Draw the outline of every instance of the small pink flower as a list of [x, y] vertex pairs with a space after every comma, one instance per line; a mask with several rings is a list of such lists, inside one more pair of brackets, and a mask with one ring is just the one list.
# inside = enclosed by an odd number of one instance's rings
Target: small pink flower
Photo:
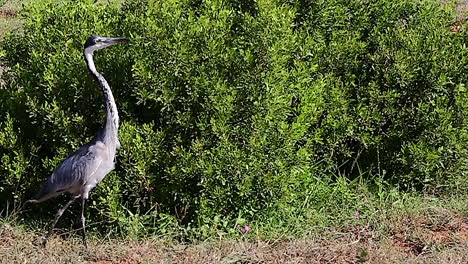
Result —
[[250, 230], [250, 226], [246, 225], [248, 226], [245, 226], [242, 230], [243, 233], [245, 233], [249, 231]]
[[339, 241], [344, 241], [345, 239], [343, 236], [339, 238], [341, 240]]
[[356, 210], [354, 213], [356, 217], [359, 217], [360, 215], [360, 211]]

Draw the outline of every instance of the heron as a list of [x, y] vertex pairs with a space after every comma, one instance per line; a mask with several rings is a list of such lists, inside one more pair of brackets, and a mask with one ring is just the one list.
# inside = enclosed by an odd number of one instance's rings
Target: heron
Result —
[[81, 198], [81, 212], [82, 238], [85, 249], [87, 246], [84, 211], [86, 201], [89, 197], [90, 192], [108, 173], [114, 169], [116, 160], [116, 152], [120, 145], [118, 138], [119, 118], [118, 112], [114, 97], [109, 85], [106, 80], [96, 69], [93, 58], [94, 52], [101, 49], [120, 43], [124, 43], [130, 41], [126, 38], [120, 37], [104, 37], [97, 35], [92, 35], [85, 41], [83, 53], [88, 69], [99, 85], [103, 93], [106, 112], [105, 122], [102, 128], [98, 130], [93, 139], [66, 158], [47, 179], [37, 192], [33, 199], [28, 201], [32, 203], [39, 203], [67, 192], [71, 194], [71, 199], [62, 207], [57, 212], [53, 221], [44, 237], [43, 246], [46, 246], [47, 241], [59, 219], [67, 208], [77, 199]]

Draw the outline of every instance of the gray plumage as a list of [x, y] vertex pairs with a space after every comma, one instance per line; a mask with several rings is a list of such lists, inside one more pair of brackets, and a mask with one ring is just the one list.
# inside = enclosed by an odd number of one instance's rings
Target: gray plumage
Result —
[[35, 201], [40, 202], [59, 195], [64, 192], [68, 192], [75, 196], [80, 196], [84, 190], [83, 187], [90, 183], [94, 179], [99, 179], [98, 183], [108, 172], [101, 170], [105, 167], [114, 166], [109, 163], [107, 159], [102, 158], [102, 156], [106, 155], [106, 149], [102, 139], [94, 138], [91, 142], [86, 144], [67, 158], [48, 178], [36, 194], [34, 198]]
[[106, 109], [106, 120], [104, 125], [90, 142], [84, 145], [79, 149], [64, 160], [61, 164], [48, 178], [36, 194], [33, 200], [28, 201], [34, 203], [38, 203], [59, 195], [64, 192], [70, 192], [72, 199], [67, 204], [58, 211], [52, 224], [49, 229], [42, 244], [45, 245], [47, 240], [59, 218], [70, 204], [77, 198], [81, 198], [82, 202], [82, 212], [81, 217], [83, 233], [83, 242], [86, 247], [86, 239], [84, 209], [85, 200], [89, 199], [89, 192], [114, 168], [116, 151], [120, 146], [118, 139], [119, 116], [112, 92], [105, 78], [96, 70], [93, 59], [93, 55], [94, 51], [119, 43], [129, 41], [125, 38], [109, 38], [93, 35], [86, 40], [84, 47], [84, 56], [89, 70], [94, 77], [98, 82], [103, 92]]

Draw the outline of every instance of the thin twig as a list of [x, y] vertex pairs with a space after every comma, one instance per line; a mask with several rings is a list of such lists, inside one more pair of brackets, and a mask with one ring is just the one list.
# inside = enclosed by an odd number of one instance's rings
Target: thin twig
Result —
[[363, 150], [363, 148], [361, 148], [358, 153], [352, 164], [351, 168], [349, 173], [351, 174], [352, 173], [357, 162]]

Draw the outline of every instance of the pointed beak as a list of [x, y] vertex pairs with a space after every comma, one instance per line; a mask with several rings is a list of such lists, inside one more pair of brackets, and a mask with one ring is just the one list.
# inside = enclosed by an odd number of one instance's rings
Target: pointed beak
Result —
[[103, 41], [108, 45], [112, 45], [120, 43], [126, 43], [130, 40], [127, 38], [121, 37], [118, 37], [114, 38], [107, 38]]

